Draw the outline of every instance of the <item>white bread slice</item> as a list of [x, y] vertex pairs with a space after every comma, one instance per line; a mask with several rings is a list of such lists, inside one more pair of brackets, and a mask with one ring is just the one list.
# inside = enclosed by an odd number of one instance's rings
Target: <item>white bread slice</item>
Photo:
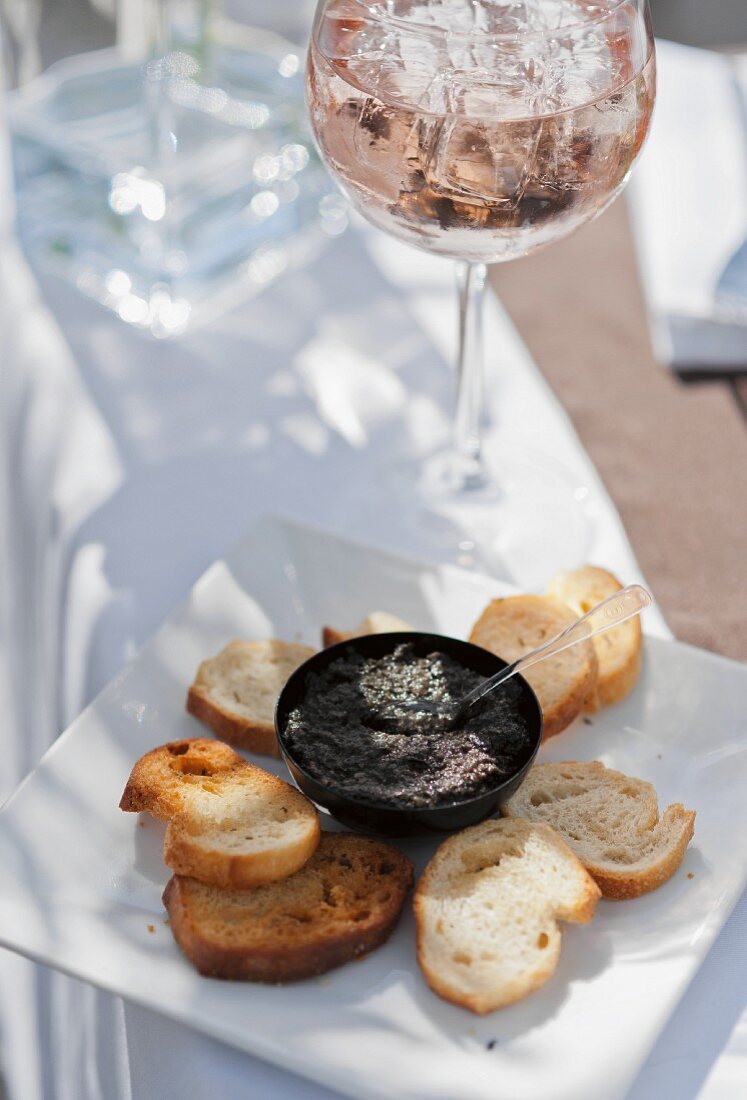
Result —
[[[597, 699], [587, 709], [592, 710], [601, 705], [611, 705], [621, 700], [631, 691], [637, 680], [641, 666], [642, 634], [640, 616], [636, 617], [592, 639], [598, 662]], [[568, 605], [579, 618], [602, 600], [620, 590], [623, 586], [613, 574], [597, 566], [588, 565], [574, 571], [558, 573], [551, 581], [548, 592]]]
[[298, 980], [322, 973], [369, 952], [384, 942], [397, 924], [406, 894], [412, 882], [412, 864], [400, 851], [381, 841], [340, 833], [324, 833], [316, 851], [302, 869], [287, 879], [248, 891], [218, 889], [181, 876], [172, 876], [164, 893], [164, 903], [169, 913], [171, 930], [180, 947], [202, 974], [215, 977], [278, 983]]
[[635, 897], [654, 889], [669, 879], [679, 866], [694, 832], [695, 812], [687, 810], [679, 803], [669, 806], [660, 819], [656, 791], [651, 784], [606, 767], [600, 761], [535, 764], [511, 799], [500, 809], [512, 818], [545, 823], [557, 831], [574, 851], [600, 887], [605, 897], [621, 899]]
[[119, 806], [125, 811], [147, 811], [169, 821], [164, 842], [164, 860], [174, 871], [220, 887], [249, 888], [293, 875], [310, 857], [319, 843], [320, 829], [317, 810], [301, 792], [280, 779], [244, 761], [227, 746], [203, 738], [170, 743], [149, 752], [135, 764]]
[[293, 671], [315, 653], [307, 646], [277, 640], [253, 641], [232, 641], [215, 657], [202, 662], [188, 693], [187, 710], [210, 728], [217, 736], [231, 744], [259, 754], [279, 756], [274, 727], [274, 711], [278, 696]]
[[365, 617], [355, 630], [347, 633], [339, 631], [334, 628], [325, 626], [322, 631], [322, 641], [325, 648], [354, 637], [358, 637], [381, 633], [408, 631], [413, 629], [409, 624], [397, 616], [386, 611], [374, 611]]
[[590, 922], [601, 892], [567, 845], [548, 827], [519, 820], [489, 820], [451, 837], [440, 846], [420, 879], [414, 899], [418, 960], [429, 985], [441, 997], [481, 1015], [519, 1000], [543, 984], [556, 969], [562, 939], [557, 921]]
[[[552, 637], [575, 621], [576, 617], [567, 606], [556, 599], [548, 596], [523, 595], [493, 600], [484, 611], [470, 634], [469, 641], [489, 650], [510, 663]], [[544, 721], [543, 740], [556, 735], [568, 726], [596, 695], [597, 659], [591, 642], [585, 642], [547, 659], [523, 674], [534, 690], [542, 708]]]

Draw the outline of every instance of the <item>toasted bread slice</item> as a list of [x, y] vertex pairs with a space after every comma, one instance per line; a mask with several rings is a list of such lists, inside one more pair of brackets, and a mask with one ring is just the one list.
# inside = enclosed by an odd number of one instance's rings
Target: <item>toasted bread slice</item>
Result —
[[387, 939], [399, 920], [403, 901], [412, 882], [412, 867], [409, 860], [389, 844], [348, 834], [325, 833], [314, 855], [302, 869], [286, 880], [248, 891], [221, 890], [178, 875], [171, 877], [163, 896], [175, 940], [202, 975], [275, 983], [293, 981], [318, 975], [373, 950]]
[[140, 758], [133, 767], [119, 804], [121, 810], [129, 812], [149, 812], [152, 816], [168, 821], [188, 805], [195, 789], [207, 784], [211, 789], [218, 783], [243, 772], [247, 766], [243, 758], [231, 748], [219, 741], [198, 738], [176, 741], [155, 748]]
[[414, 628], [396, 615], [383, 611], [374, 611], [365, 617], [356, 629], [346, 634], [328, 626], [323, 627], [322, 634], [322, 641], [325, 648], [354, 637], [359, 637], [373, 634], [406, 631], [410, 631]]
[[[636, 617], [592, 639], [598, 662], [598, 672], [596, 698], [587, 709], [597, 709], [597, 705], [611, 705], [623, 699], [633, 688], [640, 673], [642, 645], [641, 617]], [[569, 606], [576, 616], [582, 616], [602, 600], [618, 591], [623, 587], [613, 574], [597, 566], [588, 565], [574, 571], [559, 573], [552, 579], [548, 592]]]
[[279, 755], [274, 728], [274, 711], [278, 696], [293, 671], [315, 653], [310, 647], [278, 640], [252, 642], [232, 641], [217, 656], [202, 663], [188, 693], [187, 710], [214, 731], [217, 736], [229, 743], [255, 753], [274, 756]]
[[557, 921], [587, 923], [592, 917], [601, 892], [568, 846], [549, 827], [518, 820], [499, 819], [484, 822], [449, 838], [439, 847], [418, 884], [414, 900], [418, 959], [428, 984], [441, 997], [481, 1015], [519, 1000], [543, 984], [554, 972], [560, 952], [561, 936]]
[[660, 819], [656, 791], [651, 784], [608, 768], [599, 762], [569, 762], [534, 765], [517, 791], [501, 810], [510, 817], [545, 823], [557, 831], [574, 851], [600, 887], [605, 897], [621, 899], [635, 897], [654, 889], [669, 879], [679, 866], [694, 832], [695, 813], [678, 804], [671, 804]]
[[[471, 632], [469, 641], [491, 651], [509, 663], [548, 640], [575, 621], [576, 616], [559, 600], [546, 596], [522, 595], [493, 600], [484, 611]], [[597, 661], [592, 642], [586, 642], [551, 657], [531, 668], [524, 674], [537, 696], [543, 712], [543, 739], [556, 735], [568, 726], [596, 695]]]
[[309, 859], [318, 844], [320, 833], [318, 814], [312, 803], [299, 791], [282, 780], [246, 762], [227, 746], [213, 741], [198, 739], [165, 744], [142, 757], [133, 768], [119, 807], [128, 811], [145, 810], [169, 821], [164, 842], [164, 860], [173, 870], [215, 885], [248, 888], [292, 875]]

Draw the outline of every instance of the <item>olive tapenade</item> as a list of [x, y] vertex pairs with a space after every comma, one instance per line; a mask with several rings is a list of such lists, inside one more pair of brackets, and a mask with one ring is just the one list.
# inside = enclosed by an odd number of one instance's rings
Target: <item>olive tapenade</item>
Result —
[[459, 700], [484, 678], [444, 653], [434, 652], [424, 657], [416, 656], [410, 643], [397, 646], [391, 654], [378, 658], [364, 657], [351, 646], [321, 673], [308, 675], [303, 703], [289, 714], [284, 736], [295, 759], [312, 777], [361, 802], [383, 806], [416, 808], [457, 803], [497, 787], [524, 764], [533, 734], [518, 705], [521, 687], [511, 680], [473, 712], [459, 729], [445, 732], [440, 724], [396, 714], [396, 702], [418, 699], [447, 703]]

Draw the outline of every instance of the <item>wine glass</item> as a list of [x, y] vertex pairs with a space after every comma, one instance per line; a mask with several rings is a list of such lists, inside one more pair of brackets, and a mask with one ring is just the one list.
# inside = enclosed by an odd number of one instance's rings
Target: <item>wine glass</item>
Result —
[[648, 131], [655, 91], [653, 32], [646, 0], [319, 0], [308, 57], [307, 92], [313, 131], [323, 159], [354, 207], [375, 226], [423, 251], [456, 259], [459, 312], [456, 413], [453, 445], [424, 457], [415, 488], [427, 512], [455, 514], [479, 542], [523, 558], [550, 535], [565, 566], [580, 549], [577, 538], [568, 543], [576, 483], [566, 479], [553, 461], [483, 447], [483, 358], [481, 316], [487, 264], [515, 259], [560, 239], [601, 213], [623, 187]]

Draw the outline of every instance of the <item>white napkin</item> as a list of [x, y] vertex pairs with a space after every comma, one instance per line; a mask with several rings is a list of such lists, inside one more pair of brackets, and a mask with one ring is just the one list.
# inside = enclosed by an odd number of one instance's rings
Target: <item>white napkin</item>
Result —
[[724, 55], [659, 41], [657, 101], [651, 133], [630, 187], [630, 201], [644, 287], [649, 309], [656, 356], [679, 371], [747, 369], [747, 55]]

